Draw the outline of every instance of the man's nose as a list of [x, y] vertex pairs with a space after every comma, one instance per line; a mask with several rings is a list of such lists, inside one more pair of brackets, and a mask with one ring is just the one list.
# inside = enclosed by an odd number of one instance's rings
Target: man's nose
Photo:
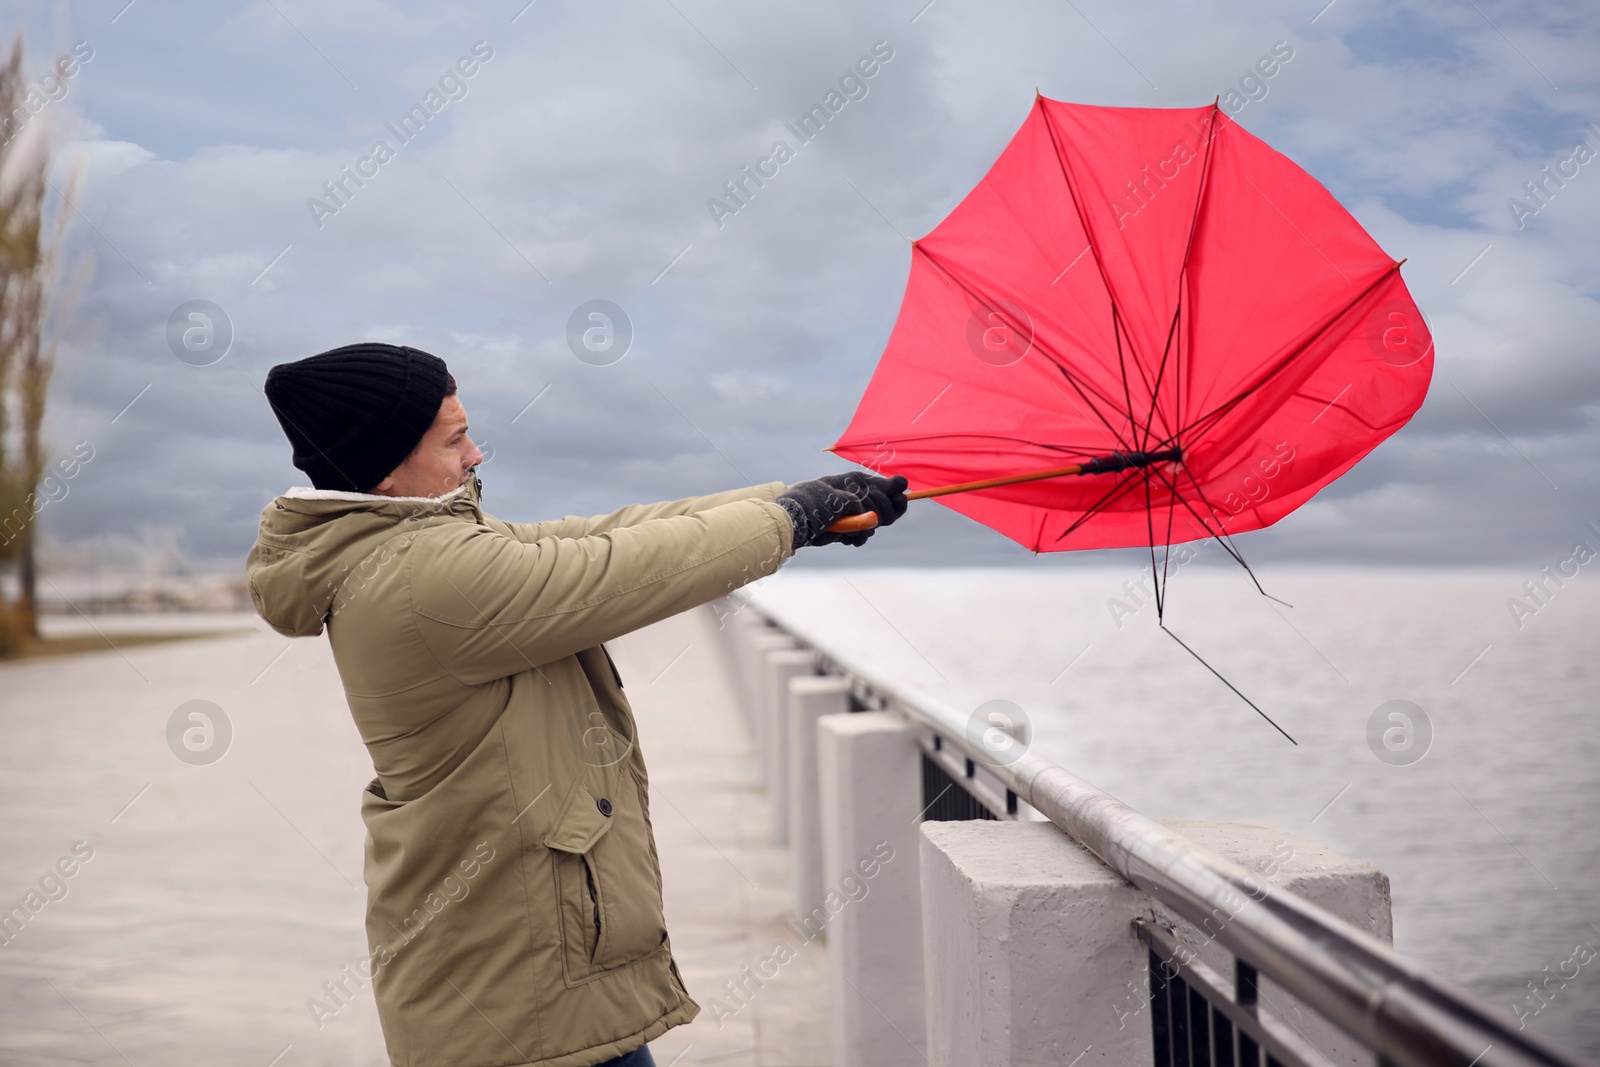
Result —
[[475, 467], [481, 464], [483, 460], [483, 455], [477, 446], [471, 442], [469, 437], [468, 441], [470, 449], [469, 462], [468, 467]]

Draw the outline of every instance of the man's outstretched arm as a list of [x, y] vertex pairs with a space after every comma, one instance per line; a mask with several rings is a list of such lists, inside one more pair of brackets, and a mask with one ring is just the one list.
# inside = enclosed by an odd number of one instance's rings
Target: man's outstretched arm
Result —
[[461, 682], [475, 684], [519, 673], [601, 643], [722, 596], [775, 571], [797, 548], [839, 540], [860, 545], [873, 533], [826, 534], [826, 525], [844, 515], [872, 509], [886, 526], [905, 512], [905, 481], [851, 473], [796, 484], [772, 500], [735, 500], [686, 514], [665, 516], [578, 537], [544, 536], [528, 543], [485, 526], [450, 523], [428, 529], [413, 542], [406, 566], [412, 612], [421, 637], [440, 665]]
[[575, 538], [604, 533], [661, 518], [699, 513], [729, 503], [745, 500], [771, 501], [787, 489], [783, 482], [772, 482], [707, 495], [645, 505], [631, 505], [609, 514], [591, 517], [570, 516], [560, 519], [534, 523], [512, 523], [490, 520], [490, 526], [503, 526], [506, 534], [526, 544], [550, 537]]
[[691, 514], [664, 517], [581, 537], [545, 536], [529, 543], [477, 525], [447, 524], [429, 530], [413, 542], [408, 563], [413, 615], [423, 640], [443, 668], [459, 680], [470, 685], [516, 674], [593, 646], [717, 598], [775, 570], [792, 552], [793, 526], [785, 510], [769, 501], [736, 501]]

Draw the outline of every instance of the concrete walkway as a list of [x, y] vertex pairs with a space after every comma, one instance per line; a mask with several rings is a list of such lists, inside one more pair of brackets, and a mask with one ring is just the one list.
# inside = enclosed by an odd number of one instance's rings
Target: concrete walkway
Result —
[[[221, 1067], [383, 1066], [387, 1061], [369, 988], [333, 1000], [329, 991], [365, 954], [359, 796], [373, 771], [348, 714], [325, 641], [288, 641], [259, 627], [248, 634], [6, 665], [0, 676], [0, 909], [8, 910], [43, 885], [50, 899], [0, 951], [0, 1062], [17, 1065], [201, 1063]], [[705, 614], [692, 612], [615, 643], [613, 650], [636, 710], [652, 780], [651, 805], [664, 872], [668, 925], [686, 984], [704, 1009], [697, 1020], [653, 1042], [657, 1063], [809, 1066], [829, 1063], [825, 950], [787, 930], [787, 852], [766, 844], [767, 810], [751, 750]], [[224, 757], [195, 766], [177, 759], [166, 738], [175, 708], [194, 699], [220, 706], [233, 731]], [[799, 953], [741, 1005], [723, 990], [783, 941]], [[340, 1008], [319, 1027], [306, 1003], [315, 997]]]

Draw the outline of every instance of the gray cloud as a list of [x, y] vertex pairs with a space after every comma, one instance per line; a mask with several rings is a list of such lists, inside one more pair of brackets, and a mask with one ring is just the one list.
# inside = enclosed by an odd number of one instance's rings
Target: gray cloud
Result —
[[[461, 381], [476, 436], [494, 447], [483, 474], [491, 508], [511, 519], [590, 511], [754, 480], [795, 480], [840, 466], [819, 450], [840, 432], [892, 327], [909, 260], [906, 239], [928, 231], [977, 183], [1026, 114], [1034, 93], [1099, 104], [1190, 106], [1227, 91], [1276, 40], [1292, 41], [1296, 56], [1237, 117], [1316, 174], [1397, 257], [1434, 327], [1441, 360], [1432, 394], [1414, 423], [1294, 517], [1241, 543], [1261, 559], [1357, 559], [1457, 563], [1539, 558], [1600, 501], [1595, 240], [1600, 229], [1600, 160], [1587, 166], [1519, 231], [1504, 203], [1600, 117], [1592, 58], [1600, 17], [1584, 8], [1481, 3], [1486, 15], [1422, 4], [1320, 7], [1239, 3], [1201, 13], [1184, 5], [979, 8], [951, 0], [870, 10], [843, 4], [724, 9], [693, 3], [535, 5], [523, 12], [398, 4], [322, 5], [279, 0], [207, 22], [142, 5], [69, 28], [98, 50], [70, 101], [91, 174], [73, 239], [98, 265], [55, 389], [52, 441], [93, 440], [98, 455], [44, 525], [60, 538], [174, 525], [197, 554], [242, 558], [262, 504], [299, 476], [259, 391], [268, 366], [366, 336], [408, 342], [444, 356]], [[479, 39], [495, 50], [468, 87], [318, 229], [305, 205]], [[1032, 556], [935, 505], [921, 504], [899, 537], [828, 561], [998, 563]], [[566, 349], [567, 316], [596, 296], [620, 303], [636, 328], [633, 350], [612, 367], [587, 366]], [[221, 304], [236, 330], [228, 356], [209, 368], [184, 365], [166, 347], [167, 316], [192, 298]], [[895, 55], [813, 141], [799, 146], [786, 128], [881, 39]], [[719, 229], [705, 203], [781, 138], [796, 154]]]

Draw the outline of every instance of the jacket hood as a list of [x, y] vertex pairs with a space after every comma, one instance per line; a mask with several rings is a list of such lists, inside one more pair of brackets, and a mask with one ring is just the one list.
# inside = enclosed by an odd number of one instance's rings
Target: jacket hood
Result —
[[483, 521], [479, 504], [481, 485], [475, 474], [465, 485], [439, 497], [397, 497], [296, 487], [277, 497], [262, 513], [257, 540], [246, 561], [247, 584], [257, 613], [280, 634], [292, 637], [320, 635], [339, 590], [346, 578], [391, 537], [456, 516]]

